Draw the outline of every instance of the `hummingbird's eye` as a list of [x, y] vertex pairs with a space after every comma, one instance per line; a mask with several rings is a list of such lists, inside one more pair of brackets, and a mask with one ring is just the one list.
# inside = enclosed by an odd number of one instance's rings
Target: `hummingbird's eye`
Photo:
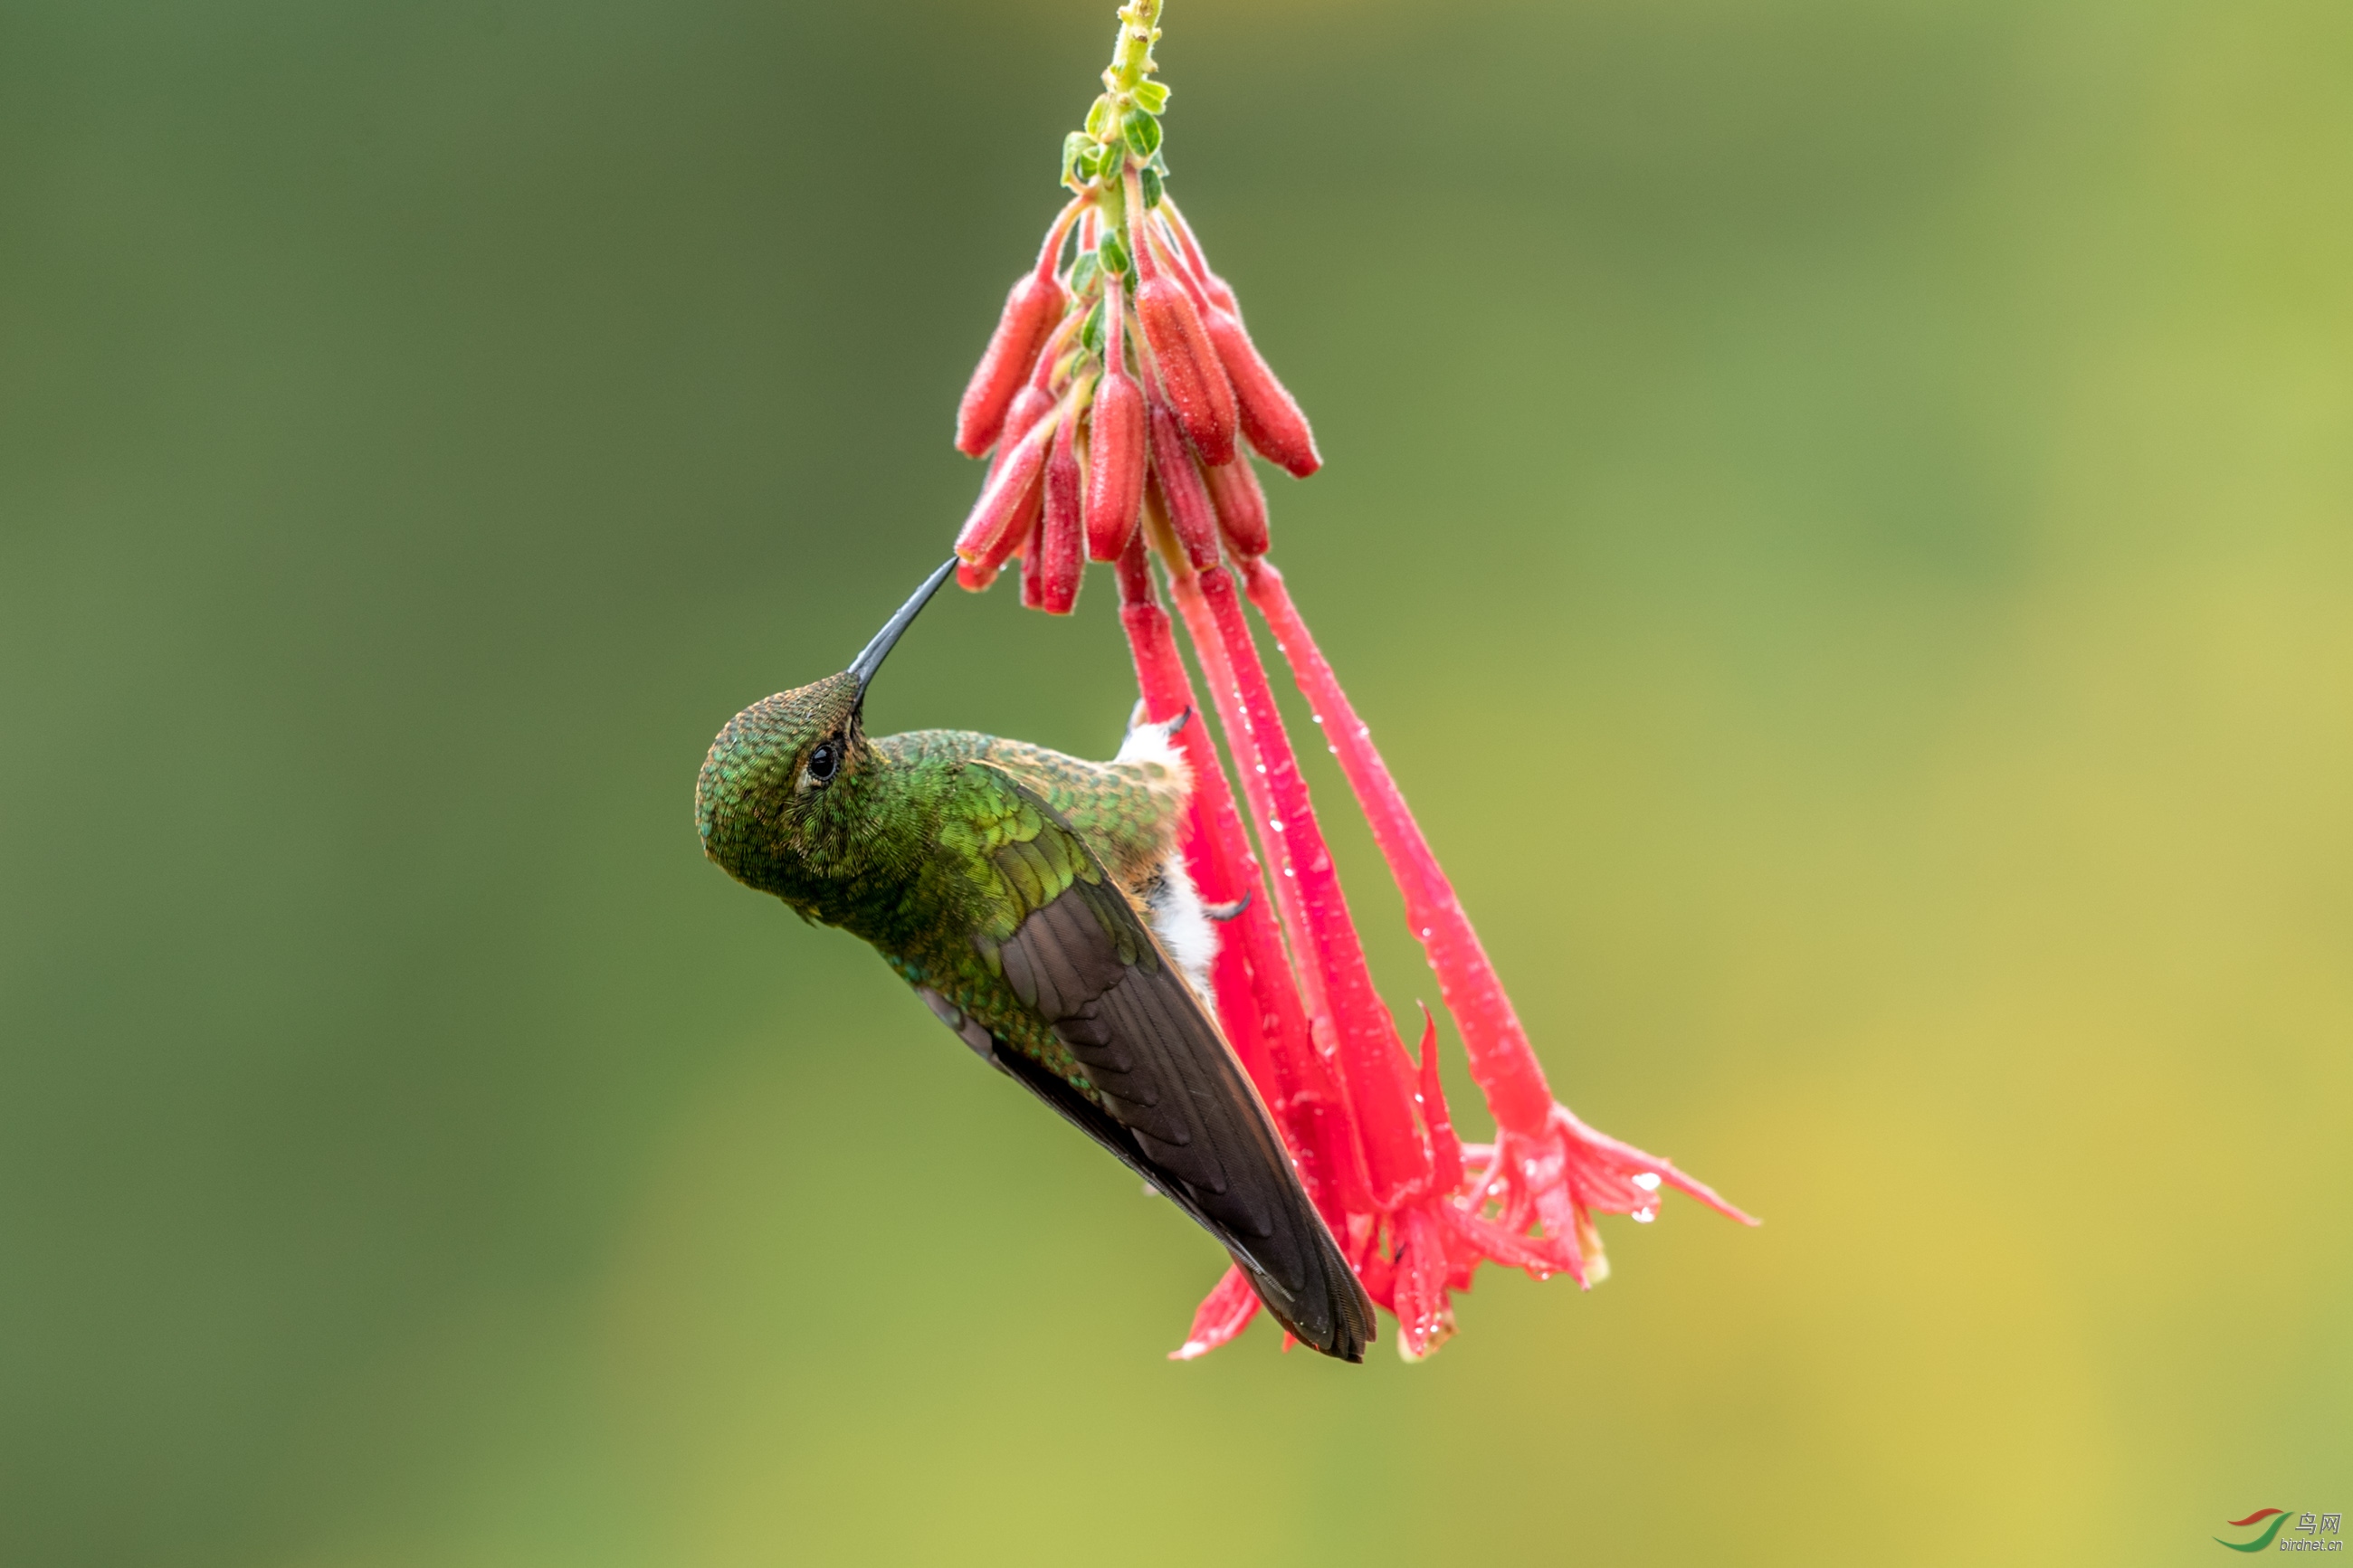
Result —
[[807, 763], [807, 774], [811, 781], [820, 784], [829, 782], [839, 769], [839, 751], [835, 742], [828, 740], [818, 744], [811, 753]]

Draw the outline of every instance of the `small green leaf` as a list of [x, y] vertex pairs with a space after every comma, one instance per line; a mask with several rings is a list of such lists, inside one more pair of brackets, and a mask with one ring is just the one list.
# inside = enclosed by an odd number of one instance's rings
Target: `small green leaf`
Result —
[[1072, 179], [1076, 162], [1086, 148], [1092, 143], [1084, 132], [1073, 132], [1067, 136], [1063, 144], [1061, 159], [1061, 180], [1067, 183]]
[[1164, 192], [1163, 177], [1156, 168], [1147, 167], [1141, 174], [1141, 188], [1144, 204], [1147, 210], [1157, 206], [1161, 202]]
[[1104, 269], [1125, 276], [1127, 270], [1127, 247], [1119, 242], [1119, 235], [1108, 234], [1103, 237], [1102, 257]]
[[1104, 327], [1104, 306], [1102, 300], [1098, 300], [1083, 322], [1080, 333], [1081, 342], [1090, 352], [1100, 355], [1103, 348]]
[[1163, 111], [1168, 99], [1170, 89], [1162, 82], [1148, 80], [1138, 83], [1134, 90], [1133, 97], [1139, 107], [1150, 113], [1156, 115]]
[[1098, 97], [1091, 106], [1084, 123], [1087, 135], [1100, 139], [1113, 109], [1112, 103], [1108, 94]]
[[1101, 264], [1097, 252], [1090, 250], [1082, 253], [1073, 266], [1070, 286], [1074, 295], [1083, 298], [1099, 287]]
[[1157, 151], [1161, 143], [1161, 129], [1156, 120], [1150, 114], [1138, 110], [1126, 114], [1123, 126], [1124, 140], [1139, 160], [1148, 161]]

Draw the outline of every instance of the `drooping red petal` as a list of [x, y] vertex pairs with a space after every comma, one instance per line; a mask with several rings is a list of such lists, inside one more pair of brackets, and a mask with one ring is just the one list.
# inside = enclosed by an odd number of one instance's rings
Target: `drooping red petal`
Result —
[[1455, 1331], [1448, 1293], [1453, 1268], [1443, 1225], [1428, 1203], [1416, 1203], [1401, 1210], [1393, 1219], [1397, 1254], [1392, 1308], [1398, 1322], [1400, 1352], [1409, 1362], [1423, 1359]]
[[1431, 1145], [1431, 1169], [1429, 1190], [1435, 1196], [1452, 1194], [1462, 1184], [1464, 1176], [1461, 1144], [1453, 1128], [1438, 1069], [1438, 1024], [1425, 1005], [1422, 1010], [1426, 1024], [1420, 1044], [1417, 1106]]
[[1256, 1294], [1239, 1267], [1230, 1267], [1198, 1308], [1186, 1342], [1167, 1358], [1179, 1361], [1194, 1360], [1231, 1341], [1243, 1331], [1261, 1307]]

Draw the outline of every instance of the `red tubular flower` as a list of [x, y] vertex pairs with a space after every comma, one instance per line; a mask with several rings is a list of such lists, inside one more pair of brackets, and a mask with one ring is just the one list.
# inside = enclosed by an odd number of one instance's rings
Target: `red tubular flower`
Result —
[[1033, 381], [1018, 393], [1006, 412], [998, 441], [992, 455], [988, 477], [993, 479], [1018, 447], [1021, 441], [1055, 405], [1051, 394]]
[[1122, 323], [1124, 312], [1116, 279], [1106, 284], [1105, 371], [1095, 392], [1089, 420], [1089, 476], [1084, 510], [1088, 556], [1096, 561], [1119, 561], [1139, 527], [1145, 474], [1146, 447], [1145, 399], [1139, 386], [1124, 369]]
[[1264, 554], [1271, 545], [1266, 497], [1248, 457], [1238, 455], [1231, 463], [1205, 468], [1204, 479], [1215, 509], [1219, 528], [1229, 548], [1241, 560], [1251, 560]]
[[1295, 401], [1258, 353], [1239, 317], [1213, 303], [1204, 315], [1204, 327], [1235, 392], [1240, 428], [1254, 450], [1298, 478], [1308, 478], [1322, 466], [1309, 424]]
[[1234, 395], [1194, 304], [1180, 284], [1165, 275], [1147, 276], [1138, 288], [1135, 303], [1138, 320], [1170, 404], [1188, 440], [1205, 462], [1214, 466], [1232, 460], [1237, 426]]
[[1217, 565], [1220, 560], [1217, 515], [1212, 497], [1173, 414], [1164, 404], [1154, 400], [1148, 406], [1150, 478], [1175, 540], [1189, 567], [1198, 572]]
[[997, 326], [970, 380], [958, 409], [955, 446], [967, 456], [981, 457], [997, 441], [1008, 405], [1065, 309], [1065, 296], [1053, 268], [1070, 223], [1083, 209], [1084, 202], [1074, 199], [1051, 226], [1036, 266], [1013, 284]]
[[1053, 615], [1068, 615], [1073, 610], [1084, 566], [1082, 516], [1082, 472], [1075, 447], [1076, 414], [1071, 412], [1060, 420], [1043, 475], [1043, 513], [1039, 539], [1039, 607]]
[[1584, 1281], [1586, 1255], [1600, 1258], [1591, 1213], [1627, 1213], [1647, 1219], [1655, 1213], [1655, 1190], [1662, 1182], [1746, 1225], [1757, 1222], [1670, 1163], [1593, 1131], [1555, 1100], [1514, 1010], [1455, 894], [1384, 763], [1293, 602], [1280, 571], [1260, 560], [1245, 566], [1251, 600], [1261, 608], [1326, 732], [1406, 903], [1408, 921], [1439, 976], [1440, 994], [1461, 1030], [1474, 1075], [1498, 1123], [1498, 1140], [1479, 1192], [1503, 1202], [1508, 1229], [1520, 1230], [1533, 1218], [1565, 1246], [1564, 1268]]
[[1039, 498], [1039, 486], [1056, 422], [1040, 420], [1030, 426], [1005, 457], [983, 489], [956, 540], [955, 553], [966, 563], [976, 567], [985, 560], [998, 564], [1019, 547], [1023, 525], [1035, 511]]
[[[1159, 0], [1128, 0], [1107, 91], [1065, 149], [1065, 182], [1076, 195], [1048, 232], [1036, 269], [1016, 288], [959, 413], [958, 447], [976, 455], [996, 447], [988, 478], [958, 537], [959, 583], [982, 589], [1019, 552], [1023, 605], [1068, 614], [1089, 556], [1115, 562], [1121, 609], [1146, 719], [1165, 723], [1196, 709], [1196, 697], [1151, 565], [1156, 554], [1206, 679], [1227, 757], [1205, 721], [1175, 731], [1195, 778], [1181, 853], [1205, 901], [1229, 908], [1209, 970], [1209, 999], [1238, 1059], [1267, 1101], [1308, 1190], [1374, 1300], [1398, 1318], [1399, 1352], [1418, 1361], [1455, 1331], [1451, 1302], [1484, 1262], [1593, 1283], [1607, 1274], [1596, 1215], [1655, 1215], [1659, 1188], [1672, 1186], [1744, 1223], [1756, 1222], [1672, 1164], [1591, 1129], [1558, 1103], [1467, 915], [1271, 563], [1266, 495], [1236, 438], [1300, 478], [1321, 466], [1307, 419], [1252, 345], [1237, 300], [1163, 188], [1157, 117], [1167, 94], [1150, 79]], [[1379, 996], [1235, 584], [1237, 571], [1312, 707], [1397, 883], [1498, 1129], [1492, 1145], [1462, 1145], [1440, 1090], [1437, 1021], [1425, 1010], [1419, 1056], [1409, 1058]], [[1198, 1308], [1177, 1360], [1201, 1355], [1241, 1333], [1259, 1306], [1243, 1275], [1229, 1269]], [[1069, 267], [1055, 270], [1073, 225], [1077, 238]], [[1127, 370], [1131, 326], [1141, 372]]]

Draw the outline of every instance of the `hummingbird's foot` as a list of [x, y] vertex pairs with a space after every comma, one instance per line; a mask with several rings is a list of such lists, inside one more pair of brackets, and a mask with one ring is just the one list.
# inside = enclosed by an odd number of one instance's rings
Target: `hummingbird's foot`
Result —
[[1228, 922], [1237, 918], [1248, 909], [1255, 893], [1251, 891], [1246, 891], [1240, 898], [1221, 903], [1202, 905], [1202, 913], [1209, 920], [1221, 923]]

